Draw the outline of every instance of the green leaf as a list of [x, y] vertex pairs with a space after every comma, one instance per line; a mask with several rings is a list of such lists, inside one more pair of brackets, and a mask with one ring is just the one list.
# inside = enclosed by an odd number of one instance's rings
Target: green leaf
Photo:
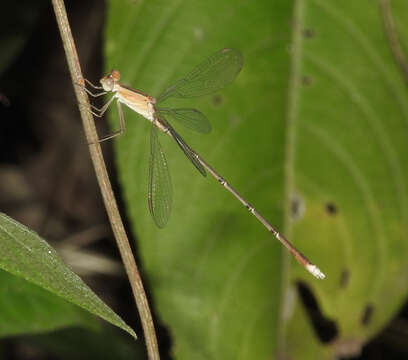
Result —
[[29, 334], [46, 332], [70, 326], [98, 327], [98, 324], [93, 317], [76, 306], [25, 280], [20, 277], [14, 276], [0, 269], [0, 337], [21, 334]]
[[[27, 282], [12, 278], [1, 272], [2, 278], [0, 303], [2, 303], [0, 317], [8, 323], [1, 322], [0, 335], [7, 335], [24, 332], [43, 331], [63, 326], [87, 323], [91, 326], [93, 321], [86, 320], [86, 316], [73, 309], [66, 301], [76, 305], [126, 331], [135, 338], [135, 332], [117, 315], [93, 293], [85, 283], [64, 264], [54, 249], [36, 234], [4, 214], [0, 214], [0, 268], [12, 274], [27, 280]], [[36, 320], [38, 324], [28, 324], [24, 327], [23, 321], [29, 322]], [[48, 291], [48, 297], [43, 290], [27, 283], [31, 283]], [[53, 318], [44, 318], [47, 314], [59, 317], [59, 319]], [[57, 299], [54, 294], [63, 299]], [[49, 309], [44, 309], [45, 304]]]
[[124, 337], [122, 332], [117, 328], [105, 325], [98, 332], [76, 327], [74, 328], [64, 329], [45, 335], [41, 334], [24, 337], [24, 343], [38, 352], [45, 351], [51, 358], [62, 359], [79, 359], [118, 360], [141, 359], [145, 359], [145, 346], [143, 342], [139, 341], [135, 342], [132, 338]]
[[[297, 93], [298, 98], [296, 124], [295, 188], [301, 194], [305, 207], [305, 215], [294, 228], [294, 236], [306, 251], [317, 245], [324, 255], [320, 263], [330, 280], [313, 288], [318, 295], [325, 315], [336, 322], [339, 336], [333, 344], [332, 351], [336, 355], [349, 346], [358, 351], [365, 342], [376, 335], [398, 311], [407, 295], [408, 285], [405, 280], [405, 270], [407, 266], [408, 185], [407, 146], [408, 93], [403, 76], [393, 57], [384, 25], [384, 9], [370, 1], [344, 2], [314, 0], [299, 3], [300, 28], [307, 31], [310, 35], [300, 39], [299, 46], [293, 53], [300, 59]], [[408, 16], [407, 2], [395, 1], [391, 10], [392, 15], [406, 24]], [[408, 29], [400, 27], [397, 35], [406, 42]]]
[[[106, 54], [108, 67], [121, 70], [123, 82], [155, 97], [215, 51], [225, 47], [240, 49], [245, 59], [244, 68], [235, 82], [213, 96], [172, 102], [177, 107], [196, 107], [211, 121], [213, 132], [205, 136], [179, 131], [186, 141], [304, 253], [326, 273], [327, 279], [319, 282], [297, 264], [271, 235], [227, 192], [212, 179], [200, 176], [171, 139], [163, 135], [159, 138], [167, 156], [173, 183], [173, 211], [165, 230], [157, 229], [148, 211], [146, 198], [149, 148], [149, 122], [126, 110], [127, 132], [116, 143], [116, 155], [125, 201], [161, 319], [171, 330], [176, 359], [269, 359], [278, 353], [285, 357], [318, 359], [332, 358], [342, 352], [341, 344], [352, 344], [356, 350], [375, 335], [398, 310], [407, 294], [408, 285], [405, 280], [408, 213], [408, 167], [404, 161], [407, 155], [407, 89], [392, 56], [381, 18], [381, 10], [368, 0], [347, 3], [324, 0], [296, 1], [161, 1], [143, 3], [110, 1], [108, 14]], [[320, 341], [296, 291], [295, 282], [302, 282], [314, 295], [323, 315], [334, 321], [339, 334], [328, 345]], [[401, 39], [407, 39], [406, 18], [402, 0], [393, 4]], [[116, 112], [111, 112], [114, 126], [118, 125]]]

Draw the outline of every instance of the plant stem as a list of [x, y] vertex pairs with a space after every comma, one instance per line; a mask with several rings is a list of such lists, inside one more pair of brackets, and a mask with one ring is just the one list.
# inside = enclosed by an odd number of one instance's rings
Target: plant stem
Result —
[[142, 323], [149, 360], [160, 360], [157, 342], [153, 321], [141, 278], [123, 225], [109, 179], [104, 161], [95, 126], [94, 119], [90, 112], [88, 96], [84, 90], [75, 84], [83, 83], [83, 77], [81, 72], [79, 60], [69, 24], [63, 0], [52, 0], [57, 22], [59, 27], [66, 56], [77, 99], [79, 104], [88, 104], [88, 109], [84, 106], [79, 106], [86, 137], [89, 147], [91, 157], [111, 225], [131, 286], [136, 304]]

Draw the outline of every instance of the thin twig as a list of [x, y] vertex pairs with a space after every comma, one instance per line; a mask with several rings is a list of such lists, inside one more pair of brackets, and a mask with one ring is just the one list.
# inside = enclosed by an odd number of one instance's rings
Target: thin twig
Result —
[[381, 0], [380, 3], [381, 7], [381, 11], [384, 23], [386, 35], [387, 35], [392, 54], [404, 77], [405, 82], [408, 83], [408, 63], [402, 48], [397, 34], [392, 16], [389, 0]]
[[[107, 173], [93, 118], [88, 109], [83, 106], [79, 106], [86, 137], [89, 147], [91, 157], [109, 218], [113, 231], [132, 289], [141, 320], [145, 338], [149, 360], [160, 360], [158, 349], [157, 341], [152, 318], [144, 288], [137, 267], [118, 209]], [[83, 77], [81, 71], [78, 57], [69, 24], [63, 0], [52, 0], [53, 5], [63, 44], [77, 99], [79, 104], [89, 104], [88, 94], [79, 87], [74, 85], [83, 82]]]

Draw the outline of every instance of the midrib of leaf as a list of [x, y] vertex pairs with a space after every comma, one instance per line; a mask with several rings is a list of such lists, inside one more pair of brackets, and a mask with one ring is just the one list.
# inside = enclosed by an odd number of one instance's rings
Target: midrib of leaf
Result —
[[[292, 243], [292, 228], [290, 225], [290, 205], [291, 199], [294, 189], [294, 175], [295, 153], [296, 129], [296, 120], [298, 113], [299, 91], [299, 82], [301, 69], [302, 43], [302, 24], [304, 9], [304, 0], [295, 0], [293, 6], [292, 29], [292, 34], [290, 47], [291, 61], [288, 77], [288, 93], [286, 123], [286, 137], [284, 155], [284, 189], [285, 187], [284, 202], [283, 232]], [[288, 313], [285, 307], [285, 298], [289, 284], [289, 268], [291, 259], [288, 251], [282, 246], [283, 257], [282, 264], [282, 280], [280, 317], [280, 321], [278, 335], [278, 349], [284, 350], [284, 343], [286, 324], [287, 320], [284, 315]]]

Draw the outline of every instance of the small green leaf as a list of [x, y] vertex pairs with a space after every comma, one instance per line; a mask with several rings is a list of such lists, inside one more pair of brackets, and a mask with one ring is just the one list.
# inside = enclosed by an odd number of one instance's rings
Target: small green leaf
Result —
[[[99, 316], [112, 324], [121, 328], [136, 338], [134, 331], [117, 315], [93, 293], [91, 289], [74, 273], [66, 266], [53, 248], [49, 246], [47, 242], [41, 238], [35, 233], [4, 214], [0, 214], [0, 268], [14, 275], [21, 277], [30, 282], [72, 303], [77, 305], [95, 315]], [[7, 292], [2, 292], [1, 295], [3, 303], [7, 302]], [[27, 288], [24, 289], [26, 295]]]
[[92, 316], [79, 307], [67, 301], [20, 277], [11, 274], [3, 270], [0, 270], [0, 337], [21, 334], [29, 334], [47, 332], [75, 325], [94, 328], [99, 327], [99, 322]]

